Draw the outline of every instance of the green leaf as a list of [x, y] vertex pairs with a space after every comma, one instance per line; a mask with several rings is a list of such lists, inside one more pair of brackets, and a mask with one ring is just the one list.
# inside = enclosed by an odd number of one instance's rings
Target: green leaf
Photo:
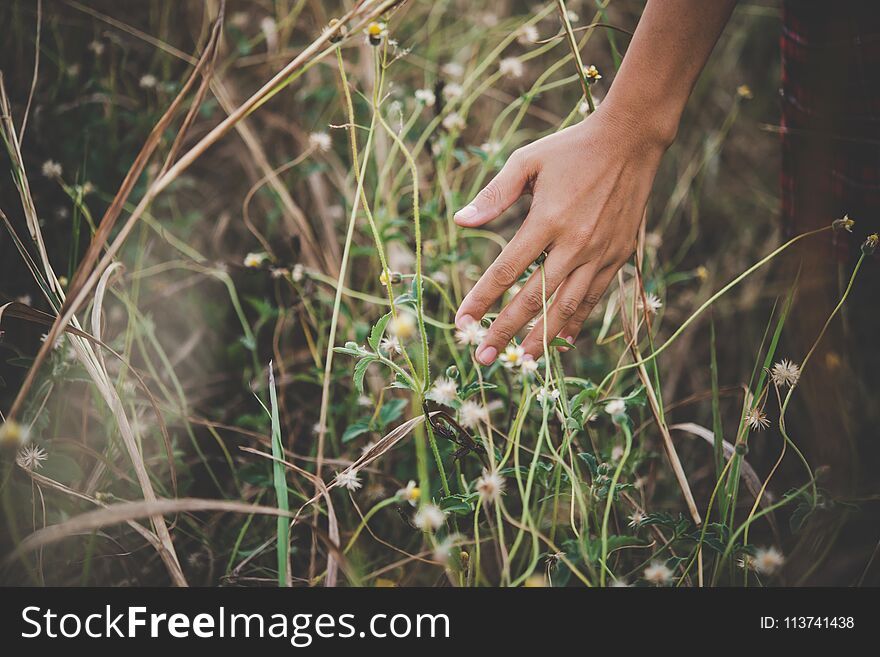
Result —
[[586, 453], [579, 453], [578, 457], [585, 462], [590, 472], [592, 477], [596, 477], [598, 473], [598, 462], [596, 458], [593, 454], [584, 452]]
[[440, 509], [448, 513], [454, 513], [458, 515], [469, 515], [473, 513], [475, 500], [479, 497], [477, 493], [467, 494], [456, 494], [441, 498], [439, 505]]
[[386, 327], [391, 317], [391, 313], [389, 312], [381, 317], [372, 328], [368, 340], [369, 345], [375, 350], [378, 350], [380, 342], [384, 333]]
[[353, 379], [356, 387], [359, 393], [363, 394], [364, 390], [364, 379], [369, 365], [378, 360], [374, 357], [364, 357], [355, 365]]
[[481, 390], [490, 390], [495, 389], [499, 386], [495, 384], [485, 382], [481, 384], [479, 381], [475, 381], [461, 388], [459, 395], [462, 400], [465, 400], [472, 396]]
[[560, 337], [555, 337], [551, 342], [549, 346], [552, 347], [566, 347], [572, 349], [576, 349], [575, 345]]
[[363, 434], [368, 432], [370, 428], [369, 420], [359, 420], [348, 426], [342, 436], [342, 442], [346, 443]]
[[408, 403], [408, 399], [393, 399], [383, 404], [383, 405], [379, 413], [378, 420], [380, 425], [384, 428], [384, 426], [398, 419], [402, 414], [404, 409]]

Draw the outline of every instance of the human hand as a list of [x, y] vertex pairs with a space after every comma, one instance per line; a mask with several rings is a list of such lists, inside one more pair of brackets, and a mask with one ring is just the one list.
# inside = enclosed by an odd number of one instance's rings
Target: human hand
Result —
[[[496, 219], [524, 193], [533, 195], [528, 214], [516, 234], [463, 300], [454, 320], [459, 329], [481, 319], [542, 252], [546, 252], [547, 343], [558, 335], [573, 343], [582, 325], [607, 288], [615, 274], [634, 251], [636, 237], [665, 143], [643, 135], [638, 126], [627, 125], [604, 115], [602, 107], [584, 121], [516, 150], [497, 175], [469, 205], [455, 213], [455, 222], [462, 227], [477, 227]], [[498, 315], [474, 355], [481, 364], [490, 365], [513, 338], [529, 321], [542, 313], [543, 303], [541, 273], [537, 269], [509, 304]], [[537, 359], [543, 352], [544, 319], [540, 316], [522, 344], [527, 355]]]

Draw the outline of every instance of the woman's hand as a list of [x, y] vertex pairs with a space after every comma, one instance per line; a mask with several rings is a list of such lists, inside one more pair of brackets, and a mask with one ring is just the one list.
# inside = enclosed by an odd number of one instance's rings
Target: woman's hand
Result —
[[[601, 109], [580, 123], [514, 151], [500, 173], [466, 207], [456, 213], [455, 222], [462, 227], [478, 227], [497, 218], [524, 193], [532, 193], [531, 208], [517, 233], [464, 299], [455, 317], [458, 328], [480, 320], [536, 259], [545, 251], [546, 293], [548, 299], [547, 326], [548, 342], [558, 335], [573, 343], [582, 325], [607, 288], [614, 275], [634, 251], [636, 236], [658, 166], [667, 141], [650, 137], [651, 131], [616, 120]], [[522, 344], [527, 354], [537, 359], [543, 352], [542, 280], [538, 269], [499, 315], [474, 355], [484, 366], [492, 363], [512, 338], [537, 315], [539, 319]]]

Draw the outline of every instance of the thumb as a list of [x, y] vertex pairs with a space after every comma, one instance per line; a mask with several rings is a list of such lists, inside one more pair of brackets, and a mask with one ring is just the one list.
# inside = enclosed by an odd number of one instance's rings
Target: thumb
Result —
[[521, 196], [528, 178], [527, 169], [523, 162], [523, 158], [518, 151], [513, 153], [499, 173], [483, 188], [469, 204], [455, 213], [454, 220], [459, 226], [470, 227], [480, 226], [498, 217]]

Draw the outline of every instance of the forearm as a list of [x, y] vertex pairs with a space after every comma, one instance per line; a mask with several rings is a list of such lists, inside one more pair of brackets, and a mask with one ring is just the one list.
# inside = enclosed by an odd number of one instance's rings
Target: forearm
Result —
[[603, 104], [601, 113], [611, 120], [617, 120], [653, 137], [666, 146], [674, 140], [681, 115], [690, 94], [735, 5], [737, 0], [648, 0], [647, 4], [621, 66]]

